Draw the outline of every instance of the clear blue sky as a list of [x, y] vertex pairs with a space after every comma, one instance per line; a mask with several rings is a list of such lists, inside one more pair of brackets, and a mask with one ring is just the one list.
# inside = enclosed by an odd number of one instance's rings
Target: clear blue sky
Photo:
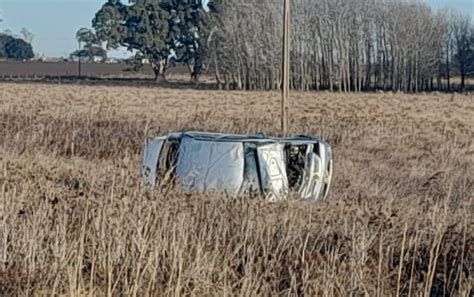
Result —
[[[18, 33], [24, 26], [35, 34], [35, 38], [33, 42], [34, 49], [37, 53], [55, 57], [66, 56], [78, 47], [74, 37], [77, 30], [81, 27], [91, 27], [91, 21], [95, 13], [106, 1], [104, 0], [0, 0], [0, 11], [4, 22], [0, 24], [0, 32], [9, 29], [14, 33]], [[474, 16], [474, 0], [425, 0], [431, 5], [437, 8], [452, 7], [461, 10]], [[126, 51], [119, 51], [111, 54], [110, 56], [122, 56], [126, 55]]]

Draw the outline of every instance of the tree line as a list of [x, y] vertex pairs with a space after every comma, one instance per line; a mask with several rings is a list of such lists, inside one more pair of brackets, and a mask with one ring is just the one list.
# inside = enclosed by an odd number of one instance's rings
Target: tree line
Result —
[[[12, 31], [8, 29], [3, 31], [0, 35], [0, 59], [19, 60], [31, 60], [34, 56], [32, 45], [31, 45], [35, 36], [32, 32], [27, 29], [23, 27], [20, 31], [21, 37], [14, 35]], [[4, 19], [0, 19], [0, 23], [2, 23]]]
[[[450, 88], [450, 76], [461, 76], [461, 88], [464, 88], [466, 76], [474, 73], [474, 29], [470, 16], [452, 11], [435, 13], [428, 5], [418, 1], [348, 0], [292, 0], [292, 18], [291, 83], [293, 88], [301, 90], [322, 89], [345, 91], [358, 91], [372, 89], [381, 89], [399, 91], [417, 91]], [[217, 81], [226, 87], [242, 89], [277, 89], [280, 84], [282, 9], [281, 1], [235, 0], [225, 0], [217, 16], [216, 36], [210, 49], [211, 63], [215, 71]]]
[[[464, 88], [468, 77], [474, 75], [474, 26], [470, 16], [454, 11], [435, 11], [423, 2], [398, 0], [293, 0], [292, 4], [291, 51], [291, 88], [301, 90], [360, 91], [377, 89], [412, 92], [452, 88], [452, 77], [460, 77], [460, 88]], [[249, 90], [260, 89], [270, 90], [280, 88], [282, 56], [282, 1], [238, 0], [212, 0], [204, 3], [200, 0], [133, 0], [127, 3], [117, 0], [109, 0], [97, 13], [93, 21], [93, 26], [99, 39], [106, 42], [108, 49], [123, 46], [136, 53], [140, 59], [147, 58], [154, 69], [157, 79], [164, 79], [168, 68], [179, 63], [188, 66], [192, 78], [196, 81], [201, 73], [213, 74], [220, 88]]]

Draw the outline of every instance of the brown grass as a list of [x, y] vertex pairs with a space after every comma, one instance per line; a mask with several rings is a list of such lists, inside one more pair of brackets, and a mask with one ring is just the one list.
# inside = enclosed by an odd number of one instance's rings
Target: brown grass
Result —
[[328, 201], [314, 205], [295, 200], [279, 203], [269, 203], [256, 199], [229, 200], [206, 195], [190, 196], [168, 193], [163, 195], [143, 189], [138, 182], [138, 166], [145, 135], [190, 129], [244, 133], [265, 132], [272, 135], [278, 134], [278, 93], [175, 90], [159, 88], [99, 87], [1, 84], [0, 93], [0, 295], [50, 295], [95, 296], [227, 295], [250, 296], [262, 295], [357, 296], [472, 296], [474, 277], [474, 143], [474, 102], [472, 96], [435, 94], [415, 95], [385, 93], [367, 94], [292, 93], [291, 134], [318, 134], [331, 142], [335, 156], [335, 181]]

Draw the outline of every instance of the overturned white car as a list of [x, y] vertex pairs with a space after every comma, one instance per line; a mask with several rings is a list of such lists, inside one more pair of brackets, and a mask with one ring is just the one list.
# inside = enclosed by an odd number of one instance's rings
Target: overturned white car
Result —
[[315, 201], [324, 200], [327, 196], [331, 182], [332, 170], [332, 153], [329, 144], [317, 138], [308, 136], [300, 136], [292, 138], [268, 138], [261, 134], [253, 136], [232, 135], [200, 132], [170, 134], [166, 136], [151, 138], [147, 140], [142, 164], [142, 177], [144, 185], [157, 187], [162, 189], [172, 186], [185, 193], [206, 192], [217, 192], [226, 193], [233, 196], [244, 194], [263, 194], [268, 200], [277, 200], [286, 199], [291, 192], [295, 192], [299, 198]]

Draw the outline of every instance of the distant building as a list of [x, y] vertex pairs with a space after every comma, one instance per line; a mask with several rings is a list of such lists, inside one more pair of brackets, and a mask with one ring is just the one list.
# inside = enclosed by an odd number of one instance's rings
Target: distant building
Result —
[[124, 62], [121, 60], [123, 59], [116, 58], [110, 57], [112, 58], [108, 58], [105, 62], [105, 63], [112, 64], [116, 64]]
[[63, 62], [64, 58], [60, 57], [62, 58], [54, 57], [44, 57], [43, 61], [46, 62]]

